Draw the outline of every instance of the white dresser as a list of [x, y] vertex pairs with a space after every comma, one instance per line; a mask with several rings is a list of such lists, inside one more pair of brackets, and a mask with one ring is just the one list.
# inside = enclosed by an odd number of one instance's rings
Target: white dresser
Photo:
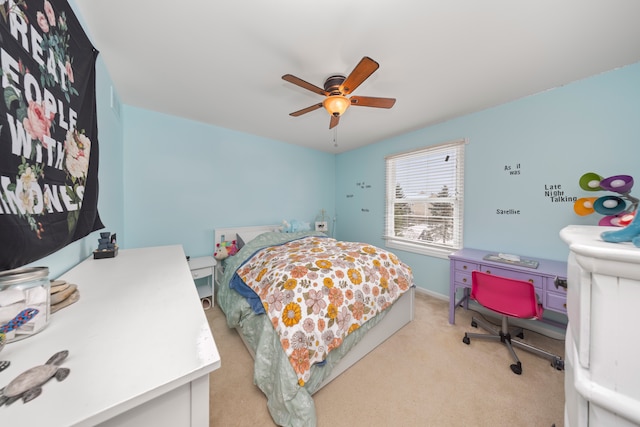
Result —
[[617, 229], [613, 227], [585, 226], [569, 226], [560, 231], [560, 238], [569, 245], [567, 307], [569, 321], [566, 338], [565, 373], [565, 426], [570, 427], [614, 426], [619, 427], [640, 426], [640, 249], [629, 243], [608, 243], [600, 239], [600, 232]]
[[71, 369], [69, 376], [62, 382], [53, 379], [46, 383], [40, 396], [26, 404], [21, 401], [0, 408], [0, 426], [99, 426], [209, 427], [209, 374], [220, 366], [220, 357], [197, 293], [182, 246], [164, 246], [140, 249], [120, 250], [116, 257], [96, 260], [88, 258], [60, 278], [77, 285], [80, 292], [79, 301], [53, 314], [49, 324], [44, 330], [30, 338], [7, 345], [0, 355], [0, 360], [11, 360], [11, 366], [0, 374], [0, 388], [22, 371], [44, 362], [59, 350], [69, 350], [69, 356], [61, 366]]

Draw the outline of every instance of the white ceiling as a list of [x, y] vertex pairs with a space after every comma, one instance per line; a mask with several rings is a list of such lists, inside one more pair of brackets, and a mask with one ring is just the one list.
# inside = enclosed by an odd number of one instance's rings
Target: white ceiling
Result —
[[[122, 103], [328, 152], [343, 152], [424, 127], [640, 61], [640, 0], [226, 0], [190, 0], [168, 1], [146, 0], [76, 0], [89, 34], [106, 65]], [[348, 74], [364, 55], [380, 63], [380, 68], [355, 91], [353, 95], [397, 98], [392, 110], [363, 107], [349, 108], [337, 128], [337, 148], [333, 144], [334, 132], [328, 129], [330, 116], [323, 108], [296, 118], [288, 114], [322, 101], [323, 97], [280, 79], [287, 72], [320, 87], [330, 74]]]

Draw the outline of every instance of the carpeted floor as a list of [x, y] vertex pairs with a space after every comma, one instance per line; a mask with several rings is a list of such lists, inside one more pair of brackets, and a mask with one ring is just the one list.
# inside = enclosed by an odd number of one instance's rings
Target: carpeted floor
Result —
[[[415, 320], [405, 327], [335, 380], [314, 395], [318, 427], [401, 426], [522, 426], [546, 427], [563, 425], [564, 388], [564, 372], [555, 370], [547, 360], [516, 349], [523, 365], [523, 375], [515, 375], [510, 371], [511, 358], [504, 346], [491, 342], [476, 340], [468, 346], [461, 341], [465, 331], [481, 331], [470, 327], [471, 312], [458, 308], [455, 325], [448, 325], [448, 302], [416, 292]], [[275, 426], [266, 407], [266, 398], [252, 382], [252, 359], [235, 330], [228, 329], [222, 311], [216, 306], [206, 312], [221, 358], [221, 367], [210, 375], [210, 425], [218, 427], [243, 426]], [[525, 330], [525, 340], [564, 357], [564, 341], [553, 339]]]

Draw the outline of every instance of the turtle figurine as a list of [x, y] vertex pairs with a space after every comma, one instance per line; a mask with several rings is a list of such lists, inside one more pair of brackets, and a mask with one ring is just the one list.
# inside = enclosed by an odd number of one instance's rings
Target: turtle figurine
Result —
[[60, 368], [59, 366], [67, 357], [69, 352], [66, 349], [55, 354], [43, 365], [36, 366], [27, 370], [19, 375], [0, 391], [0, 406], [5, 404], [8, 405], [21, 398], [24, 403], [34, 399], [40, 395], [42, 391], [41, 386], [53, 377], [60, 381], [64, 380], [71, 371], [67, 368]]

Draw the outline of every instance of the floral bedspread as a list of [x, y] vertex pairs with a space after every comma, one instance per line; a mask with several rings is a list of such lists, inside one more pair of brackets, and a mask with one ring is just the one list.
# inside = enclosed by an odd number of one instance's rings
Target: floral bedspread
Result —
[[236, 271], [239, 276], [261, 299], [266, 312], [279, 335], [281, 344], [298, 378], [298, 382], [302, 387], [309, 378], [311, 365], [323, 361], [329, 352], [340, 345], [345, 337], [373, 317], [387, 308], [405, 292], [409, 289], [413, 282], [411, 269], [390, 252], [364, 243], [337, 241], [331, 238], [313, 236], [262, 249]]

